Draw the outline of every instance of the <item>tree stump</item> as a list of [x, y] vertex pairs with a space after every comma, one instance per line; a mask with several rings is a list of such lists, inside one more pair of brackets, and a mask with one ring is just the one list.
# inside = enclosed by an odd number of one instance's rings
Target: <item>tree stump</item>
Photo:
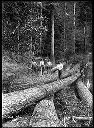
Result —
[[57, 115], [54, 104], [53, 99], [53, 98], [49, 99], [46, 99], [41, 101], [37, 104], [35, 108], [32, 116], [30, 121], [30, 125], [28, 126], [37, 127], [60, 127], [60, 121]]

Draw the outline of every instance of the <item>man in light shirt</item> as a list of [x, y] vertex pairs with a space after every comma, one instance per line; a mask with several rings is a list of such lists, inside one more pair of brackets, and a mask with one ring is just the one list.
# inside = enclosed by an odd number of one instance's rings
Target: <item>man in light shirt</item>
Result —
[[44, 63], [43, 58], [40, 62], [41, 71], [41, 75], [43, 75], [44, 67]]
[[58, 75], [59, 79], [61, 79], [62, 71], [63, 68], [65, 64], [65, 62], [61, 63], [61, 62], [56, 66], [58, 71]]
[[58, 70], [58, 78], [61, 79], [62, 71], [63, 68], [64, 70], [64, 64], [65, 66], [66, 62], [61, 63], [61, 61], [58, 65], [57, 63], [57, 66], [52, 69], [51, 72], [56, 72], [54, 71]]
[[47, 62], [47, 72], [51, 71], [52, 64], [50, 60]]

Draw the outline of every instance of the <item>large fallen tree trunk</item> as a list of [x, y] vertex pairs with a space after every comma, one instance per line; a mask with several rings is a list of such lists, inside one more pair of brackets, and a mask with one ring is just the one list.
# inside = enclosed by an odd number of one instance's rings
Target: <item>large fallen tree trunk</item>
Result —
[[78, 93], [80, 97], [83, 101], [85, 101], [89, 108], [90, 106], [92, 109], [93, 102], [93, 95], [92, 94], [80, 79], [79, 81], [78, 79], [77, 83], [77, 87], [76, 85]]
[[34, 103], [39, 100], [41, 100], [41, 99], [46, 97], [47, 95], [52, 94], [62, 89], [68, 85], [69, 85], [75, 81], [75, 79], [76, 81], [79, 76], [80, 78], [80, 73], [77, 73], [75, 74], [70, 77], [66, 78], [62, 80], [58, 80], [53, 82], [53, 83], [46, 84], [41, 85], [38, 87], [31, 88], [20, 91], [18, 91], [6, 94], [2, 94], [2, 118], [6, 118], [10, 115], [15, 112], [17, 112], [23, 108]]
[[[41, 85], [41, 83], [47, 84], [52, 82], [56, 80], [57, 80], [58, 76], [58, 73], [56, 72], [52, 74], [45, 74], [47, 75], [44, 74], [43, 76], [37, 77], [33, 79], [33, 78], [30, 77], [32, 76], [23, 78], [20, 79], [18, 78], [15, 84], [15, 80], [16, 76], [12, 77], [11, 75], [10, 79], [3, 80], [5, 81], [3, 87], [3, 88], [7, 89], [4, 91], [10, 92], [17, 91], [25, 89], [32, 87], [36, 85]], [[63, 71], [62, 74], [62, 78], [66, 78], [66, 77], [70, 76], [76, 72], [77, 72], [81, 71], [79, 69], [80, 65], [78, 64], [76, 64], [71, 70], [67, 71]], [[12, 85], [10, 84], [12, 80], [12, 83], [13, 81]], [[14, 82], [13, 80], [14, 78]]]
[[[79, 68], [80, 70], [80, 64], [79, 63], [77, 64], [72, 68], [69, 66], [70, 67], [69, 70], [66, 71], [65, 69], [65, 71], [63, 70], [64, 73], [63, 72], [63, 76], [65, 72], [66, 73], [72, 73], [78, 70]], [[54, 72], [58, 69], [56, 65], [55, 67], [51, 69], [51, 72]], [[71, 69], [70, 70], [70, 68], [71, 68]]]
[[[68, 77], [78, 72], [80, 72], [80, 65], [78, 64], [76, 64], [71, 70], [67, 71], [62, 71], [61, 79], [62, 78], [63, 79]], [[40, 81], [37, 83], [35, 84], [41, 84], [42, 83], [46, 84], [56, 81], [58, 77], [58, 73], [55, 74], [57, 75], [52, 75], [45, 79], [42, 77]]]
[[48, 98], [42, 100], [38, 103], [37, 104], [33, 112], [32, 116], [26, 116], [26, 115], [22, 117], [18, 117], [15, 119], [14, 119], [11, 121], [6, 122], [1, 125], [4, 127], [13, 127], [11, 128], [16, 127], [56, 127], [63, 126], [62, 122], [60, 121], [57, 115], [54, 104], [53, 100], [50, 96], [49, 100]]
[[[12, 91], [14, 90], [17, 91], [20, 89], [21, 91], [21, 89], [25, 89], [31, 87], [36, 85], [34, 84], [38, 85], [36, 84], [41, 85], [41, 83], [47, 84], [52, 82], [56, 80], [57, 80], [58, 76], [58, 73], [56, 72], [52, 74], [49, 74], [45, 75], [32, 79], [31, 77], [29, 78], [30, 77], [26, 78], [26, 82], [24, 77], [24, 79], [21, 79], [20, 83], [16, 82], [18, 83], [13, 83], [13, 87], [10, 88], [13, 88]], [[71, 70], [67, 71], [63, 71], [62, 74], [62, 78], [66, 78], [66, 77], [70, 76], [76, 72], [77, 72], [81, 71], [79, 70], [80, 66], [79, 64], [76, 64]], [[11, 78], [12, 80], [12, 77]]]

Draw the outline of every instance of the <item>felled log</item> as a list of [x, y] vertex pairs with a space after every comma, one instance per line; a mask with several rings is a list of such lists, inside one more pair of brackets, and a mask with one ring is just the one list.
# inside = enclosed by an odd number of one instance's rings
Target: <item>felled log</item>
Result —
[[[32, 84], [41, 84], [42, 83], [47, 84], [55, 81], [56, 79], [57, 81], [58, 75], [57, 71], [55, 74], [44, 76], [40, 77], [39, 81], [35, 83], [35, 82]], [[80, 72], [79, 67], [80, 69], [80, 65], [78, 64], [74, 66], [71, 70], [67, 71], [62, 71], [62, 74], [61, 78], [63, 79], [72, 75], [75, 73]], [[52, 70], [53, 70], [53, 69], [52, 68]]]
[[[72, 69], [65, 71], [67, 70], [63, 71], [65, 70], [61, 70], [64, 72], [62, 72], [62, 76], [67, 76], [65, 75], [74, 73], [80, 69], [80, 64], [76, 64]], [[53, 68], [52, 68], [51, 72], [53, 73], [54, 72], [57, 70], [57, 66]]]
[[11, 128], [16, 127], [31, 127], [29, 126], [34, 127], [40, 127], [44, 126], [49, 127], [56, 127], [63, 126], [63, 124], [59, 119], [56, 112], [53, 100], [51, 99], [53, 98], [46, 98], [46, 99], [39, 102], [36, 106], [32, 115], [33, 116], [30, 116], [18, 117], [12, 120], [13, 121], [8, 121], [2, 124], [3, 127], [13, 127]]
[[77, 86], [77, 90], [80, 97], [84, 102], [85, 100], [85, 102], [88, 106], [92, 108], [93, 102], [93, 95], [91, 93], [81, 80], [78, 80], [77, 84], [76, 88]]
[[[23, 89], [29, 88], [38, 84], [39, 85], [41, 85], [41, 83], [47, 84], [56, 80], [57, 80], [58, 76], [58, 73], [56, 72], [52, 74], [49, 74], [45, 75], [38, 77], [37, 77], [33, 79], [30, 77], [31, 78], [27, 77], [25, 82], [25, 78], [23, 79], [21, 79], [21, 81], [17, 83], [12, 83], [14, 84], [13, 87], [13, 89], [10, 90], [13, 90], [18, 91], [20, 87], [20, 90]], [[62, 78], [66, 78], [66, 77], [70, 76], [76, 72], [79, 72], [79, 66], [80, 68], [79, 64], [75, 65], [71, 70], [67, 71], [62, 71]], [[17, 87], [15, 88], [14, 89], [15, 86]]]
[[44, 84], [39, 86], [40, 87], [35, 87], [23, 90], [10, 93], [6, 94], [2, 94], [2, 118], [6, 118], [10, 115], [15, 112], [17, 112], [23, 108], [36, 102], [37, 101], [42, 99], [43, 98], [44, 98], [50, 94], [52, 94], [62, 89], [68, 85], [69, 85], [75, 81], [80, 75], [80, 73], [79, 73], [72, 75], [72, 76], [62, 80], [58, 80], [48, 84]]

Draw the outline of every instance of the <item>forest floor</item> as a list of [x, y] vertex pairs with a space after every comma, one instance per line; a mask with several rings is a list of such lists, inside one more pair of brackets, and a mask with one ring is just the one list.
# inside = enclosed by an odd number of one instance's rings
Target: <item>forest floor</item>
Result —
[[[75, 116], [80, 117], [84, 116], [89, 117], [87, 116], [93, 117], [93, 113], [91, 109], [89, 109], [83, 101], [80, 101], [76, 96], [73, 87], [68, 87], [64, 89], [55, 94], [54, 98], [54, 102], [57, 114], [60, 120], [62, 121], [63, 118], [67, 117], [66, 120], [66, 126], [69, 127], [80, 127], [84, 126], [88, 127], [90, 126], [89, 121], [79, 120], [81, 121], [74, 121], [70, 118], [67, 118], [70, 117]], [[52, 74], [47, 74], [45, 73], [42, 77], [39, 73], [39, 76], [32, 72], [32, 70], [28, 68], [28, 66], [20, 64], [7, 62], [7, 61], [2, 60], [2, 80], [4, 83], [4, 79], [12, 75], [11, 79], [10, 80], [11, 86], [9, 87], [11, 92], [28, 88], [33, 86], [37, 86], [34, 83], [41, 82], [42, 79], [52, 79], [50, 78], [57, 75], [57, 73]], [[21, 119], [17, 120], [17, 124], [19, 122], [20, 126], [22, 125], [23, 127], [23, 123], [20, 122], [25, 122], [26, 118], [27, 118], [27, 124], [29, 124], [28, 122], [30, 118], [30, 109], [31, 111], [31, 116], [32, 114], [32, 110], [33, 110], [35, 106], [32, 106], [32, 108], [26, 108], [23, 113], [22, 111], [20, 114]], [[33, 83], [33, 84], [30, 85], [30, 83]], [[3, 92], [4, 94], [4, 90], [2, 90]], [[26, 124], [25, 125], [26, 127]]]

